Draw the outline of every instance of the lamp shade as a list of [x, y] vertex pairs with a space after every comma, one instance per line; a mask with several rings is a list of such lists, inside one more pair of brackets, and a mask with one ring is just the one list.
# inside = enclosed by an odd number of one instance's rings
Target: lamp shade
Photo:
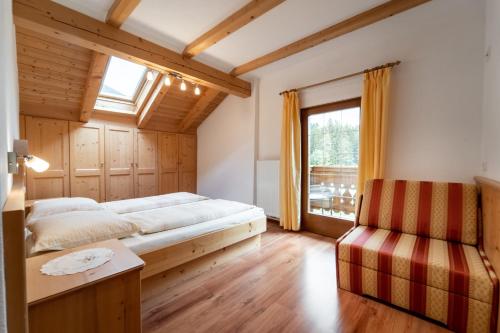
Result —
[[25, 165], [30, 168], [39, 173], [46, 171], [49, 167], [50, 166], [48, 162], [44, 160], [33, 155], [30, 155], [25, 158]]

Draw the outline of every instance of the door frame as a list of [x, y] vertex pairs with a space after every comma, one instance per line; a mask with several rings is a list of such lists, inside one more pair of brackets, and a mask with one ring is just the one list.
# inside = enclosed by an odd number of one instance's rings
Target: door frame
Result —
[[308, 208], [309, 170], [308, 166], [309, 162], [308, 149], [308, 117], [311, 115], [342, 110], [347, 108], [356, 107], [361, 107], [361, 97], [349, 99], [300, 109], [301, 125], [301, 214], [301, 224], [304, 230], [334, 238], [338, 238], [354, 226], [354, 221], [318, 215], [309, 213]]

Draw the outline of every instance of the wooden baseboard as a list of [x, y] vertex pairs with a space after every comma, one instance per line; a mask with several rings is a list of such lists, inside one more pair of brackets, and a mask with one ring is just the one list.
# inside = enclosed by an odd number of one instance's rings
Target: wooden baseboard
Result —
[[257, 235], [211, 253], [163, 272], [142, 280], [142, 295], [143, 311], [153, 308], [160, 302], [164, 294], [180, 283], [184, 282], [201, 274], [210, 271], [219, 266], [237, 257], [259, 248], [261, 243], [261, 234]]

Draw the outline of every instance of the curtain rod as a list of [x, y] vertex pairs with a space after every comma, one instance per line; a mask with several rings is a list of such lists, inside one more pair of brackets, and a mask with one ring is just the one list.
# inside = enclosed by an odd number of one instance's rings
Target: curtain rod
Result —
[[293, 91], [298, 91], [318, 86], [349, 78], [363, 74], [368, 72], [389, 67], [393, 67], [398, 65], [402, 62], [401, 61], [397, 61], [395, 62], [387, 63], [387, 64], [368, 69], [363, 70], [358, 72], [346, 75], [325, 81], [293, 89], [280, 92], [279, 95], [281, 95], [286, 92]]

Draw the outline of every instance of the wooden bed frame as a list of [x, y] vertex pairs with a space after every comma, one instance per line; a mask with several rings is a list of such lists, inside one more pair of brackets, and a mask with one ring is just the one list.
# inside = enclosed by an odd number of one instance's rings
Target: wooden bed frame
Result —
[[[143, 300], [173, 286], [176, 282], [202, 273], [232, 258], [259, 247], [261, 234], [266, 231], [266, 217], [261, 217], [248, 222], [195, 237], [166, 247], [161, 249], [140, 255], [146, 264], [144, 269], [141, 273]], [[28, 323], [26, 295], [26, 275], [25, 236], [24, 232], [26, 211], [30, 203], [25, 201], [24, 169], [18, 175], [14, 175], [14, 182], [2, 212], [3, 220], [5, 279], [6, 291], [7, 325], [9, 333], [28, 332]]]
[[264, 217], [249, 222], [218, 231], [206, 234], [181, 242], [166, 247], [159, 250], [140, 255], [141, 259], [147, 263], [141, 273], [141, 279], [145, 279], [191, 261], [220, 250], [223, 250], [232, 245], [250, 238], [255, 238], [257, 242], [260, 238], [260, 234], [266, 231], [266, 220]]

